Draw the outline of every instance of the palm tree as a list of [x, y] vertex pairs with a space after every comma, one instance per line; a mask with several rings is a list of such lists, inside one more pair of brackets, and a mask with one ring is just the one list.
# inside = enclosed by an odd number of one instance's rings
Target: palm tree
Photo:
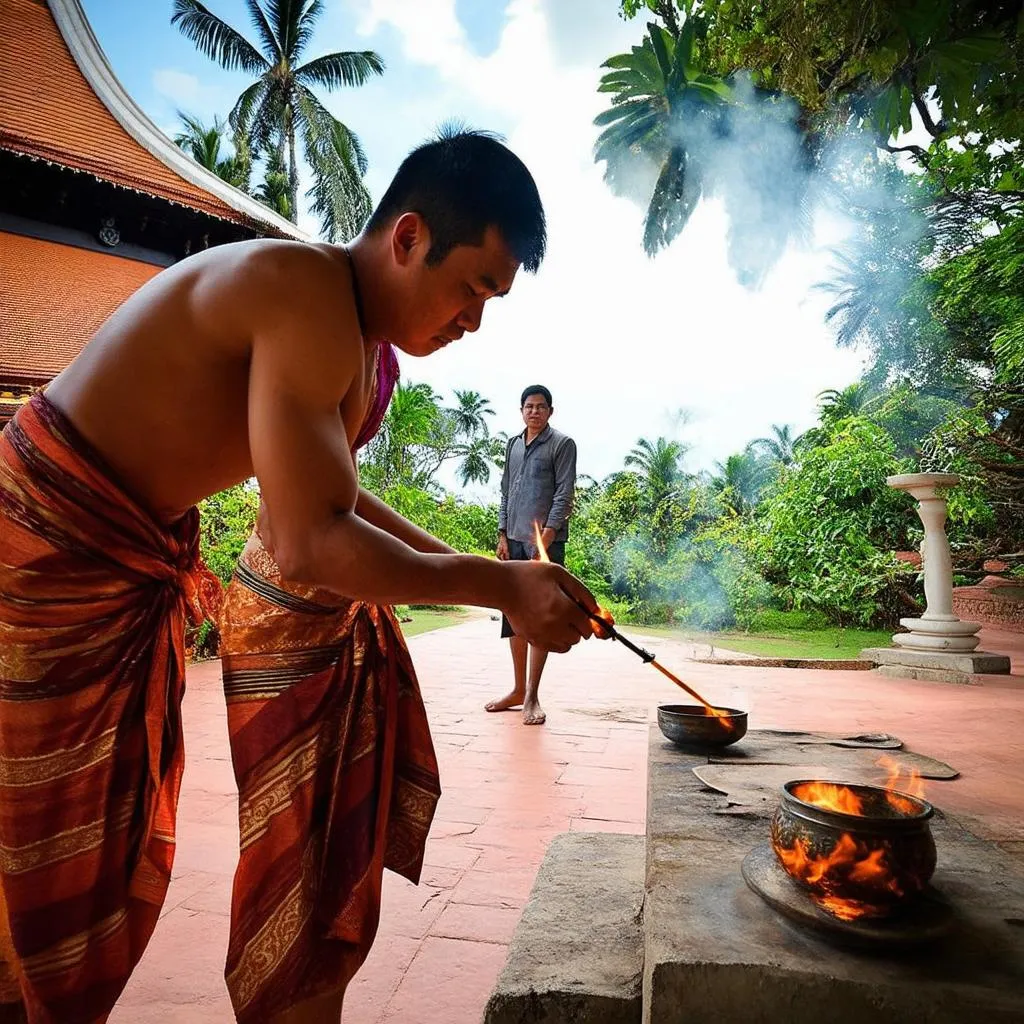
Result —
[[267, 163], [264, 173], [264, 180], [256, 189], [253, 194], [256, 199], [286, 218], [290, 218], [292, 210], [288, 177], [286, 170], [277, 150], [271, 150], [267, 158]]
[[688, 448], [680, 442], [660, 437], [653, 442], [641, 437], [625, 459], [625, 465], [634, 469], [639, 477], [650, 509], [655, 511], [665, 500], [678, 495], [681, 484], [687, 479], [680, 463]]
[[693, 61], [697, 19], [689, 18], [677, 34], [656, 24], [649, 24], [647, 37], [629, 53], [610, 57], [602, 66], [611, 69], [602, 78], [599, 91], [612, 93], [611, 107], [594, 120], [602, 129], [594, 148], [595, 161], [606, 161], [605, 180], [616, 194], [629, 194], [638, 168], [650, 161], [660, 169], [648, 204], [644, 230], [644, 250], [651, 256], [678, 237], [706, 188], [698, 154], [688, 141], [703, 135], [732, 96], [732, 89], [723, 79], [702, 73]]
[[450, 411], [454, 419], [456, 429], [460, 435], [469, 438], [476, 438], [478, 434], [484, 438], [489, 437], [489, 428], [486, 417], [496, 415], [488, 400], [475, 391], [455, 389], [454, 394], [458, 405]]
[[788, 466], [794, 462], [794, 440], [790, 425], [781, 426], [773, 424], [771, 428], [772, 436], [753, 439], [747, 446], [747, 450], [756, 454], [765, 454], [775, 463]]
[[244, 190], [248, 187], [250, 167], [247, 155], [241, 147], [242, 151], [226, 155], [222, 153], [222, 144], [228, 132], [228, 126], [215, 116], [213, 126], [206, 125], [198, 117], [179, 111], [178, 116], [183, 127], [174, 138], [174, 142], [198, 163], [235, 187]]
[[435, 439], [438, 432], [438, 421], [442, 414], [437, 402], [437, 397], [429, 385], [398, 382], [380, 430], [367, 449], [367, 460], [382, 489], [401, 483], [420, 487], [426, 483], [419, 469], [417, 455]]
[[173, 23], [206, 55], [228, 70], [243, 70], [257, 79], [241, 94], [228, 118], [235, 132], [251, 140], [256, 153], [276, 149], [288, 176], [291, 221], [297, 221], [299, 175], [296, 139], [301, 138], [305, 158], [313, 173], [313, 186], [307, 193], [320, 220], [322, 233], [331, 241], [346, 240], [358, 233], [370, 213], [370, 197], [362, 181], [368, 165], [358, 136], [328, 111], [312, 89], [318, 85], [329, 91], [341, 86], [358, 86], [385, 69], [383, 59], [373, 51], [337, 52], [300, 63], [325, 4], [319, 0], [244, 0], [260, 45], [254, 46], [240, 32], [210, 12], [199, 0], [174, 0]]
[[829, 389], [819, 393], [819, 414], [823, 424], [830, 425], [857, 415], [864, 411], [871, 399], [867, 382], [857, 381], [841, 390]]
[[756, 504], [765, 483], [765, 467], [759, 459], [748, 451], [729, 456], [724, 463], [718, 462], [714, 463], [719, 474], [711, 479], [711, 486], [725, 508], [737, 515], [742, 515]]
[[483, 435], [472, 437], [467, 443], [459, 444], [456, 448], [456, 454], [462, 458], [457, 470], [457, 476], [463, 487], [471, 483], [486, 484], [490, 479], [491, 469], [504, 457], [505, 445], [500, 438]]

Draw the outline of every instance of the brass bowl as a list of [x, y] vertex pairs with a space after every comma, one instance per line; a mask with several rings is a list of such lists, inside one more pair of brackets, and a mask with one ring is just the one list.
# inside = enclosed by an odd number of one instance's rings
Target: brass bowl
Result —
[[663, 735], [675, 745], [683, 748], [708, 747], [722, 748], [739, 741], [747, 732], [747, 712], [728, 708], [718, 709], [728, 713], [724, 720], [707, 714], [702, 705], [660, 705], [658, 709], [658, 723]]
[[931, 804], [919, 798], [869, 785], [830, 783], [850, 791], [861, 801], [860, 813], [848, 813], [823, 807], [804, 799], [806, 788], [821, 780], [794, 780], [784, 785], [782, 798], [771, 825], [771, 844], [784, 870], [822, 905], [821, 898], [854, 902], [865, 917], [886, 917], [924, 890], [936, 867], [936, 849], [929, 823], [935, 812]]

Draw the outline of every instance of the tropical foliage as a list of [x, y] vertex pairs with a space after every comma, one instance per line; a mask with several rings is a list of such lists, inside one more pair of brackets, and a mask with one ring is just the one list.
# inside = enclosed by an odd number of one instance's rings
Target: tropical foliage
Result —
[[[702, 140], [709, 118], [717, 127], [705, 152], [721, 151], [743, 116], [771, 126], [783, 111], [804, 158], [796, 175], [776, 175], [790, 196], [779, 208], [803, 209], [810, 198], [834, 201], [851, 222], [850, 238], [836, 253], [821, 285], [832, 297], [827, 316], [839, 343], [868, 357], [863, 378], [845, 389], [822, 393], [819, 424], [798, 438], [774, 432], [723, 461], [709, 484], [724, 517], [698, 536], [722, 543], [722, 566], [735, 557], [770, 587], [772, 601], [786, 607], [816, 607], [840, 622], [887, 621], [916, 603], [915, 588], [891, 557], [892, 549], [915, 541], [882, 480], [895, 467], [956, 471], [964, 481], [951, 498], [951, 518], [957, 567], [969, 579], [985, 554], [1024, 558], [1024, 129], [1024, 42], [1019, 1], [939, 0], [926, 4], [809, 0], [620, 0], [624, 18], [645, 15], [649, 22], [632, 54], [611, 58], [601, 89], [613, 95], [595, 151], [613, 188], [651, 161], [667, 161], [664, 139]], [[728, 203], [728, 183], [718, 178], [714, 159], [704, 159], [699, 179], [662, 195], [651, 177], [644, 247], [650, 252], [671, 240], [694, 210], [693, 193], [725, 192], [732, 238], [744, 211]], [[684, 49], [687, 80], [719, 81], [730, 91], [722, 104], [673, 108], [666, 63], [656, 61], [655, 40], [664, 55]], [[674, 230], [651, 235], [651, 217]], [[730, 249], [736, 271], [750, 268]], [[631, 126], [637, 129], [610, 135], [608, 126]]]
[[312, 174], [312, 185], [306, 194], [313, 212], [320, 218], [322, 235], [330, 241], [345, 241], [356, 235], [371, 212], [371, 200], [362, 180], [368, 164], [358, 136], [326, 108], [316, 91], [359, 86], [385, 69], [382, 58], [373, 51], [340, 51], [305, 60], [318, 21], [324, 10], [324, 0], [244, 0], [256, 37], [255, 44], [197, 0], [174, 0], [172, 23], [206, 55], [227, 70], [247, 72], [255, 81], [239, 96], [228, 118], [233, 131], [257, 154], [275, 153], [273, 173], [287, 178], [287, 204], [281, 203], [280, 181], [266, 182], [263, 192], [273, 197], [269, 204], [296, 220], [298, 215], [299, 145]]
[[250, 173], [250, 162], [244, 145], [236, 152], [228, 152], [225, 142], [230, 128], [216, 117], [212, 125], [206, 125], [199, 118], [179, 111], [180, 131], [174, 136], [174, 142], [202, 166], [235, 187], [244, 190], [248, 188]]
[[635, 177], [647, 164], [657, 170], [644, 225], [644, 247], [650, 255], [669, 244], [682, 230], [708, 184], [701, 141], [715, 128], [723, 107], [732, 99], [732, 90], [722, 79], [703, 73], [694, 63], [695, 23], [691, 21], [676, 35], [658, 25], [650, 24], [647, 37], [629, 53], [610, 57], [603, 66], [609, 70], [601, 80], [600, 90], [612, 94], [612, 106], [594, 121], [603, 128], [595, 147], [595, 158], [606, 162], [605, 178], [614, 190], [628, 195], [633, 190]]

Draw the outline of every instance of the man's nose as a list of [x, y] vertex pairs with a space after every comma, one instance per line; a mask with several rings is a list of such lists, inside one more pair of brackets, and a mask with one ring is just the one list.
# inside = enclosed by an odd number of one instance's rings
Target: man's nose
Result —
[[481, 302], [463, 309], [455, 322], [466, 331], [471, 333], [478, 330], [482, 321], [483, 303]]

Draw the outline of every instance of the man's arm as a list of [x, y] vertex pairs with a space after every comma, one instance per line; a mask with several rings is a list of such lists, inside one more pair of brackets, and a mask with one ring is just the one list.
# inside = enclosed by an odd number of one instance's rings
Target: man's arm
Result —
[[407, 519], [364, 488], [360, 487], [354, 511], [360, 518], [385, 531], [421, 553], [454, 554], [454, 549]]
[[498, 559], [505, 561], [509, 559], [509, 551], [507, 534], [508, 518], [508, 498], [511, 452], [515, 441], [511, 440], [506, 445], [505, 458], [500, 487], [499, 522], [499, 537], [496, 551]]
[[499, 533], [503, 535], [507, 533], [508, 517], [508, 496], [510, 472], [510, 459], [514, 441], [510, 439], [506, 446], [505, 459], [500, 486], [499, 521]]
[[[315, 261], [316, 249], [307, 256], [287, 255], [271, 280], [254, 282], [251, 315], [255, 326], [249, 376], [249, 437], [252, 460], [267, 515], [264, 539], [286, 579], [324, 586], [351, 598], [376, 603], [460, 603], [503, 609], [519, 633], [551, 650], [565, 650], [592, 631], [589, 619], [576, 602], [596, 610], [592, 595], [568, 573], [547, 572], [560, 567], [498, 562], [469, 555], [422, 553], [357, 515], [358, 479], [338, 407], [362, 367], [361, 341], [353, 303], [338, 303], [339, 269], [335, 260]], [[286, 285], [289, 302], [278, 299]]]
[[565, 438], [553, 456], [555, 480], [554, 493], [551, 508], [546, 519], [545, 528], [552, 531], [552, 537], [565, 526], [572, 512], [577, 473], [576, 469], [577, 453], [575, 442], [570, 438]]

